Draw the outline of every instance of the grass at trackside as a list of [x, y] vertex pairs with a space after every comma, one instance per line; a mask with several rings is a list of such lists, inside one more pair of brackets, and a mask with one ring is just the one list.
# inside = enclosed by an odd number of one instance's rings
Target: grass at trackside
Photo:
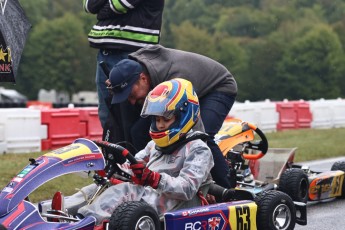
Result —
[[[336, 128], [334, 129], [306, 129], [283, 131], [272, 133], [266, 133], [270, 148], [291, 148], [298, 147], [294, 162], [306, 161], [311, 160], [328, 158], [341, 156], [345, 156], [345, 128]], [[33, 202], [44, 199], [51, 199], [55, 191], [61, 191], [66, 195], [70, 195], [74, 193], [76, 188], [80, 188], [93, 182], [91, 178], [83, 178], [77, 175], [67, 175], [55, 179], [37, 189], [37, 190], [29, 196]], [[36, 158], [43, 153], [30, 153], [28, 154], [10, 154], [0, 155], [0, 189], [4, 188], [10, 180], [13, 177], [23, 169], [28, 163], [28, 158]]]
[[345, 156], [345, 128], [334, 128], [332, 129], [308, 129], [290, 130], [271, 133], [266, 134], [269, 143], [269, 147], [276, 148], [290, 148], [297, 147], [295, 158], [295, 162], [307, 161], [321, 159], [336, 157]]
[[[75, 188], [81, 188], [86, 185], [92, 183], [92, 179], [88, 178], [83, 178], [79, 176], [74, 174], [70, 174], [59, 177], [43, 185], [33, 192], [29, 197], [33, 202], [37, 202], [39, 200], [47, 199], [51, 199], [53, 195], [56, 191], [62, 191], [65, 195], [70, 195], [76, 192]], [[16, 176], [29, 162], [28, 158], [36, 158], [44, 153], [29, 153], [27, 154], [8, 154], [0, 155], [0, 189], [4, 188], [14, 176]]]

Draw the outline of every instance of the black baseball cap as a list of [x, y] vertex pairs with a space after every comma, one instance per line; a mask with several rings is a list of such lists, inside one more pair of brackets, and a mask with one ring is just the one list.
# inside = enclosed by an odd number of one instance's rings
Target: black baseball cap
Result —
[[133, 60], [129, 59], [124, 59], [117, 63], [112, 69], [109, 75], [109, 79], [111, 83], [113, 93], [112, 104], [120, 103], [126, 101], [130, 94], [133, 86], [135, 83], [139, 78], [140, 74], [142, 71], [142, 66], [137, 62]]

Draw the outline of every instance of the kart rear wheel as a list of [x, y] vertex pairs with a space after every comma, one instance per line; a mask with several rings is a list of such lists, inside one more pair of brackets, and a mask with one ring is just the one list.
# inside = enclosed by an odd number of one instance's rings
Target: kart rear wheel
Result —
[[255, 201], [258, 206], [257, 217], [257, 226], [258, 230], [293, 230], [295, 226], [296, 222], [296, 210], [293, 202], [290, 197], [286, 194], [280, 191], [274, 190], [270, 190], [260, 193], [255, 199]]
[[278, 190], [279, 190], [287, 194], [291, 197], [293, 201], [304, 202], [302, 203], [307, 203], [308, 199], [309, 191], [309, 182], [307, 174], [301, 169], [299, 168], [289, 168], [284, 171], [280, 177]]
[[156, 230], [160, 230], [160, 223], [159, 218], [157, 213], [148, 203], [141, 201], [128, 201], [130, 202], [125, 202], [115, 209], [110, 219], [109, 224], [109, 230], [124, 230], [135, 229]]
[[[341, 171], [345, 172], [345, 162], [343, 161], [338, 161], [334, 163], [331, 168], [331, 171], [341, 170]], [[342, 186], [342, 195], [337, 198], [339, 198], [344, 199], [345, 197], [345, 181], [343, 181]]]

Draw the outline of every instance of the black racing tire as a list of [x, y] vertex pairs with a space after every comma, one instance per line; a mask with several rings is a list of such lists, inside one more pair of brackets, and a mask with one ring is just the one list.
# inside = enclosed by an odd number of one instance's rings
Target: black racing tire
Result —
[[[160, 230], [160, 221], [157, 212], [148, 203], [141, 201], [129, 201], [123, 203], [115, 209], [110, 219], [109, 224], [109, 230], [118, 230], [143, 229], [156, 230]], [[142, 228], [137, 227], [142, 225]]]
[[345, 172], [345, 161], [336, 161], [338, 162], [334, 162], [331, 168], [331, 171], [340, 170]]
[[[345, 172], [345, 162], [343, 161], [338, 161], [334, 163], [331, 168], [331, 171], [341, 170], [341, 171]], [[342, 195], [336, 198], [345, 199], [345, 178], [343, 179], [342, 188]]]
[[274, 190], [268, 190], [258, 194], [258, 196], [254, 199], [258, 207], [257, 214], [257, 230], [293, 230], [295, 226], [296, 222], [296, 210], [293, 202], [291, 198], [286, 194], [280, 191]]
[[293, 201], [304, 202], [302, 203], [307, 203], [309, 195], [309, 180], [307, 175], [302, 169], [298, 168], [289, 168], [284, 171], [280, 177], [279, 182], [278, 190], [283, 192], [287, 194], [291, 197]]

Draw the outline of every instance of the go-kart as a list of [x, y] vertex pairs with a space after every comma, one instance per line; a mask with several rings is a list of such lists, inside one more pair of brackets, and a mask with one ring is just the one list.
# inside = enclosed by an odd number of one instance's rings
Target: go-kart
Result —
[[279, 184], [280, 190], [290, 195], [291, 198], [297, 201], [307, 202], [310, 201], [318, 201], [336, 198], [345, 199], [345, 185], [344, 181], [345, 173], [345, 161], [338, 161], [334, 163], [329, 171], [323, 171], [325, 172], [311, 170], [309, 166], [296, 164], [292, 161], [288, 161], [286, 165], [286, 170], [282, 173], [280, 177]]
[[[265, 165], [260, 164], [260, 159], [268, 153], [268, 142], [264, 133], [256, 126], [250, 123], [242, 121], [238, 119], [231, 119], [225, 124], [217, 135], [216, 140], [224, 156], [227, 160], [230, 168], [236, 175], [234, 185], [258, 194], [261, 190], [273, 189], [282, 191], [290, 196], [294, 201], [306, 203], [308, 201], [318, 201], [333, 198], [345, 198], [345, 185], [344, 181], [345, 167], [345, 162], [339, 161], [334, 163], [330, 171], [322, 172], [312, 171], [309, 166], [295, 164], [294, 159], [295, 153], [297, 148], [288, 149], [287, 154], [277, 154], [280, 162], [276, 175], [268, 175], [271, 177], [262, 178], [258, 180], [258, 175], [268, 167], [274, 167], [273, 165], [277, 159], [273, 159]], [[281, 151], [278, 148], [277, 152]]]
[[[125, 202], [116, 208], [109, 221], [105, 221], [101, 226], [95, 226], [95, 217], [89, 216], [79, 220], [75, 214], [77, 209], [71, 205], [65, 204], [74, 201], [71, 197], [54, 196], [49, 209], [44, 208], [44, 201], [37, 204], [30, 202], [29, 195], [39, 186], [52, 179], [65, 174], [78, 172], [95, 171], [94, 180], [97, 187], [96, 192], [82, 204], [76, 204], [78, 206], [90, 203], [108, 187], [121, 181], [130, 181], [130, 174], [122, 170], [118, 165], [124, 163], [124, 156], [130, 163], [136, 163], [135, 158], [122, 146], [102, 141], [96, 141], [80, 138], [67, 146], [47, 153], [36, 159], [29, 159], [30, 163], [14, 177], [0, 193], [0, 227], [7, 229], [25, 230], [46, 229], [166, 229], [257, 229], [265, 230], [293, 229], [296, 223], [306, 225], [306, 206], [294, 203], [288, 195], [280, 191], [270, 190], [261, 192], [250, 200], [233, 200], [226, 202], [208, 205], [206, 200], [201, 196], [204, 205], [168, 212], [162, 216], [158, 216], [155, 210], [149, 205], [142, 201]], [[67, 206], [71, 208], [63, 208]]]

